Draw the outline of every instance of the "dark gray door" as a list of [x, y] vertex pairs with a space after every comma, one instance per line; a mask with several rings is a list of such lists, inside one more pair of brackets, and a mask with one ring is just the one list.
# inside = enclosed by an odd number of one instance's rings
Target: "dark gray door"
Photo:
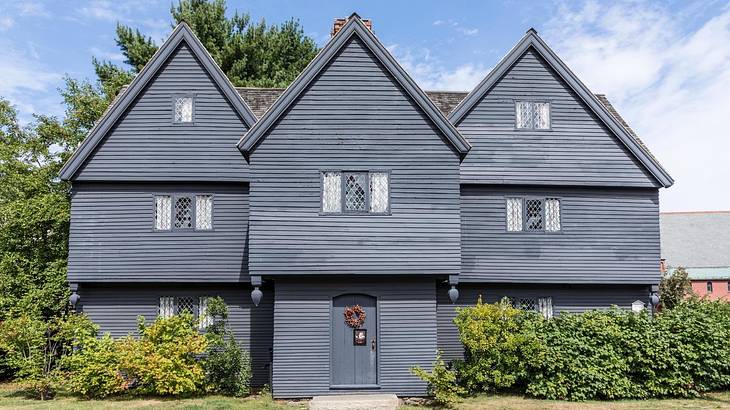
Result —
[[[347, 387], [351, 386], [356, 387], [366, 385], [377, 385], [377, 302], [376, 298], [370, 296], [357, 294], [339, 295], [333, 299], [332, 330], [332, 384], [336, 386]], [[358, 305], [363, 308], [366, 317], [364, 323], [358, 329], [354, 329], [346, 324], [344, 313], [346, 308]], [[365, 332], [365, 343], [356, 339], [356, 331], [360, 337]]]

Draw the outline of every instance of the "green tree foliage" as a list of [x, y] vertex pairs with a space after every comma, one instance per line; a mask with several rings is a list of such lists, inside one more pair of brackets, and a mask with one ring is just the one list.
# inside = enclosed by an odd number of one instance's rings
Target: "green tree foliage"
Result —
[[687, 271], [682, 267], [677, 267], [671, 274], [665, 273], [662, 278], [659, 287], [659, 291], [662, 308], [671, 309], [678, 305], [688, 296], [692, 294], [692, 290], [691, 281], [689, 280]]
[[[224, 0], [182, 0], [176, 5], [171, 6], [171, 14], [174, 26], [182, 22], [187, 23], [196, 34], [213, 58], [235, 86], [276, 87], [286, 87], [304, 68], [318, 51], [313, 39], [304, 35], [302, 28], [298, 21], [291, 19], [279, 25], [267, 25], [265, 21], [253, 22], [249, 14], [235, 11], [231, 17], [226, 17], [226, 4]], [[109, 81], [118, 82], [119, 77], [127, 79], [141, 70], [158, 48], [152, 38], [143, 34], [137, 29], [118, 24], [116, 31], [116, 42], [125, 57], [125, 63], [131, 66], [130, 70], [126, 71], [107, 62], [94, 61], [98, 73], [112, 71], [114, 75], [98, 76], [105, 86]]]
[[439, 352], [434, 363], [431, 372], [418, 367], [411, 368], [411, 373], [428, 383], [428, 394], [439, 404], [446, 407], [451, 407], [460, 401], [460, 397], [466, 395], [466, 389], [462, 388], [457, 382], [457, 373], [449, 368], [442, 358]]
[[47, 399], [53, 396], [59, 378], [60, 366], [66, 356], [70, 355], [78, 342], [95, 336], [98, 329], [86, 316], [73, 314], [63, 315], [47, 320], [28, 314], [22, 314], [17, 317], [11, 318], [0, 323], [0, 348], [6, 352], [6, 361], [13, 368], [17, 370], [17, 377], [31, 396], [42, 399]]

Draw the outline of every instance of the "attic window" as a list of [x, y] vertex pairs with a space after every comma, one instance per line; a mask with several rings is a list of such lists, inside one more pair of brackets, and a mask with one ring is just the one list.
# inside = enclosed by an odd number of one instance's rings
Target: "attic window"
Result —
[[515, 127], [518, 129], [551, 129], [550, 112], [550, 102], [526, 101], [515, 101]]
[[193, 96], [179, 96], [174, 98], [174, 119], [173, 119], [175, 123], [191, 123], [193, 120]]

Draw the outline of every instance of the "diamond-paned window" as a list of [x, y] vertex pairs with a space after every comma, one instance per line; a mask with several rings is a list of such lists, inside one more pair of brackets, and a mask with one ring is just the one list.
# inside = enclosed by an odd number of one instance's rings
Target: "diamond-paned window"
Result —
[[155, 211], [154, 222], [156, 230], [171, 230], [171, 205], [172, 203], [170, 195], [158, 195], [154, 197], [155, 201]]
[[352, 212], [363, 212], [367, 210], [367, 201], [366, 190], [368, 186], [367, 181], [367, 173], [345, 173], [345, 210]]
[[189, 296], [180, 296], [175, 298], [175, 314], [180, 314], [186, 312], [195, 315], [195, 309], [194, 298]]
[[208, 195], [196, 195], [195, 200], [196, 205], [195, 218], [195, 225], [196, 229], [201, 230], [208, 230], [212, 229], [213, 209], [212, 196]]
[[543, 218], [543, 201], [540, 199], [525, 199], [525, 215], [526, 229], [529, 231], [538, 231], [544, 229]]
[[550, 102], [520, 101], [515, 101], [515, 127], [518, 129], [550, 129]]
[[520, 298], [517, 303], [516, 308], [529, 311], [533, 311], [537, 310], [537, 301], [533, 298]]
[[512, 232], [517, 231], [523, 231], [523, 217], [522, 198], [506, 198], [506, 216], [507, 230]]
[[544, 318], [549, 319], [553, 317], [553, 313], [552, 298], [550, 297], [538, 297], [537, 310]]
[[185, 96], [187, 97], [176, 97], [174, 100], [174, 123], [188, 123], [193, 121], [193, 97]]
[[213, 317], [208, 314], [208, 300], [211, 298], [207, 296], [199, 297], [198, 311], [199, 315], [198, 314], [199, 330], [206, 330], [209, 326], [213, 324]]
[[192, 197], [186, 196], [176, 197], [175, 204], [175, 228], [182, 229], [188, 229], [193, 227], [192, 220], [193, 222], [193, 201]]
[[341, 172], [323, 172], [322, 187], [322, 211], [328, 213], [336, 213], [341, 212]]
[[159, 309], [158, 316], [164, 318], [168, 318], [172, 317], [175, 313], [175, 297], [164, 296], [159, 298]]
[[560, 201], [555, 198], [547, 198], [545, 201], [545, 230], [553, 232], [561, 230], [560, 205]]
[[388, 208], [389, 194], [389, 185], [388, 174], [384, 172], [374, 172], [370, 174], [370, 212], [377, 213], [382, 213], [387, 212]]

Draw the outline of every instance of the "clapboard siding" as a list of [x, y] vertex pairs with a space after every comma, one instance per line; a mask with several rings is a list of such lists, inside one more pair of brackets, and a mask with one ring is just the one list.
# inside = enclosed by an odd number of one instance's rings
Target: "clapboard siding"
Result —
[[247, 350], [251, 355], [253, 375], [252, 384], [259, 386], [269, 383], [273, 329], [273, 289], [263, 288], [265, 296], [258, 307], [252, 307], [250, 295], [251, 288], [247, 286], [217, 285], [148, 284], [143, 286], [121, 285], [83, 285], [79, 292], [81, 296], [80, 310], [87, 314], [92, 321], [99, 325], [101, 333], [108, 333], [115, 338], [120, 338], [130, 334], [137, 336], [137, 316], [144, 316], [148, 324], [157, 317], [160, 296], [191, 296], [195, 298], [202, 296], [221, 296], [229, 307], [228, 324], [240, 346]]
[[[466, 185], [462, 187], [461, 205], [462, 209], [462, 260], [461, 281], [543, 283], [630, 283], [655, 284], [659, 282], [659, 230], [658, 191], [654, 189], [631, 189], [500, 186]], [[506, 196], [531, 196], [560, 198], [562, 230], [554, 233], [536, 232], [506, 232]]]
[[[248, 208], [248, 187], [246, 183], [203, 184], [75, 183], [72, 198], [68, 281], [73, 282], [135, 281], [154, 282], [164, 281], [185, 282], [235, 282], [248, 280], [247, 240]], [[154, 231], [154, 194], [176, 193], [209, 194], [213, 195], [213, 231]]]
[[409, 372], [412, 365], [430, 369], [436, 353], [436, 307], [435, 282], [432, 278], [418, 279], [377, 279], [364, 277], [355, 282], [345, 277], [326, 280], [319, 278], [315, 279], [281, 278], [275, 280], [274, 333], [273, 393], [276, 398], [295, 397], [307, 397], [326, 394], [342, 394], [342, 390], [330, 390], [330, 358], [331, 338], [330, 331], [332, 300], [335, 296], [351, 293], [364, 294], [376, 297], [378, 301], [378, 383], [381, 387], [377, 391], [409, 396], [425, 394], [425, 384]]
[[[568, 86], [533, 49], [529, 49], [457, 125], [459, 130], [472, 144], [471, 150], [461, 165], [461, 181], [467, 183], [621, 186], [632, 187], [659, 187], [658, 183], [620, 141], [590, 110]], [[551, 102], [552, 130], [515, 130], [515, 112], [514, 103], [515, 99], [536, 99]]]
[[[251, 226], [250, 269], [258, 275], [293, 274], [458, 274], [460, 257], [458, 156], [443, 139], [440, 132], [356, 36], [331, 61], [270, 130], [251, 157]], [[330, 169], [361, 170], [391, 170], [391, 215], [320, 215], [320, 171]]]
[[[108, 134], [78, 173], [76, 181], [248, 181], [248, 166], [235, 145], [248, 128], [210, 76], [185, 43], [183, 42]], [[173, 95], [194, 94], [194, 124], [172, 124]]]
[[459, 339], [458, 330], [452, 320], [456, 315], [455, 308], [475, 305], [480, 295], [484, 303], [494, 303], [504, 297], [525, 298], [551, 297], [552, 301], [554, 314], [558, 315], [562, 312], [575, 313], [598, 309], [607, 309], [614, 305], [624, 309], [630, 309], [633, 302], [639, 299], [648, 305], [649, 287], [642, 285], [545, 285], [477, 284], [461, 284], [459, 288], [460, 296], [456, 304], [452, 304], [448, 299], [446, 287], [440, 286], [437, 291], [438, 341], [438, 349], [443, 352], [443, 357], [448, 360], [462, 358], [463, 348]]

